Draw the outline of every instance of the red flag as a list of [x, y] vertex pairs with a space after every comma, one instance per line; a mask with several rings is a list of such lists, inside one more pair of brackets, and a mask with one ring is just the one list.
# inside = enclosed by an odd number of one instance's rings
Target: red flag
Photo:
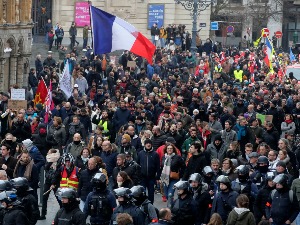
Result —
[[34, 105], [39, 104], [39, 103], [44, 104], [47, 96], [47, 87], [43, 79], [41, 79], [38, 84], [37, 90], [35, 96], [34, 101], [33, 99]]
[[54, 104], [52, 98], [52, 83], [50, 80], [50, 86], [49, 84], [48, 92], [45, 103], [46, 110], [45, 117], [45, 123], [48, 123], [49, 117], [49, 112], [54, 109]]

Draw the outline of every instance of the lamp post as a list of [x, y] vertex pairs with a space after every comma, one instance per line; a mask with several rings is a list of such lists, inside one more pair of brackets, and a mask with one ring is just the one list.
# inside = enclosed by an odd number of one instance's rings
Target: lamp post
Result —
[[197, 27], [197, 17], [201, 14], [199, 13], [205, 10], [211, 5], [214, 0], [176, 0], [174, 1], [178, 4], [181, 4], [186, 10], [191, 11], [191, 15], [193, 20], [192, 33], [192, 38], [191, 51], [195, 54], [197, 51], [196, 43]]

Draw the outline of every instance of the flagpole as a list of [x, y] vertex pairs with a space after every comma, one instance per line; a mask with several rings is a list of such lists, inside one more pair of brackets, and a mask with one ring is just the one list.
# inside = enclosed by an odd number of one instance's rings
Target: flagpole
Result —
[[93, 37], [93, 32], [92, 21], [91, 10], [92, 2], [88, 0], [87, 1], [89, 5], [89, 10], [90, 20], [91, 34], [92, 44], [91, 48], [93, 49], [94, 42]]

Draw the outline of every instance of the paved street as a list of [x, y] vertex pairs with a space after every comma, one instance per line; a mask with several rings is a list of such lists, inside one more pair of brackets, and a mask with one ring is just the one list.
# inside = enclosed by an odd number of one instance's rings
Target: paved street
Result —
[[[50, 195], [48, 202], [48, 208], [47, 213], [46, 220], [44, 220], [38, 221], [37, 225], [46, 225], [51, 224], [53, 219], [54, 219], [55, 215], [59, 208], [59, 206], [55, 197], [53, 193], [53, 191]], [[161, 195], [159, 194], [155, 194], [155, 203], [154, 205], [159, 209], [166, 207], [167, 204], [161, 201]], [[41, 211], [41, 206], [40, 209]]]

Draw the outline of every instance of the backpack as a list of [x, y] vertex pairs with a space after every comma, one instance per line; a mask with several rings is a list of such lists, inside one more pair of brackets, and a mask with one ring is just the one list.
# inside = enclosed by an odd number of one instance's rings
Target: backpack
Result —
[[113, 210], [109, 203], [109, 201], [107, 197], [107, 192], [105, 193], [92, 195], [92, 197], [90, 201], [89, 200], [88, 209], [89, 213], [88, 214], [92, 217], [98, 217], [98, 216], [104, 219], [104, 221], [110, 221], [112, 214], [113, 214]]
[[[74, 210], [73, 209], [72, 214], [70, 220], [65, 220], [63, 221], [68, 222], [69, 225], [72, 225], [76, 223], [72, 223], [74, 222], [72, 221], [74, 216], [77, 212], [81, 212], [82, 211], [78, 208]], [[57, 216], [58, 220], [60, 218], [62, 214], [65, 209], [63, 208], [57, 212]]]
[[[293, 191], [291, 190], [289, 190], [289, 199], [292, 204], [293, 201]], [[277, 191], [275, 188], [273, 191], [272, 189], [271, 196], [272, 201], [274, 197], [274, 196]]]
[[[146, 217], [148, 217], [150, 220], [149, 215], [148, 206], [150, 203], [146, 204], [142, 207], [144, 208], [141, 210], [145, 213]], [[159, 212], [158, 207], [157, 209], [154, 205], [153, 207], [155, 208], [156, 215], [157, 213], [157, 219], [159, 215]]]

